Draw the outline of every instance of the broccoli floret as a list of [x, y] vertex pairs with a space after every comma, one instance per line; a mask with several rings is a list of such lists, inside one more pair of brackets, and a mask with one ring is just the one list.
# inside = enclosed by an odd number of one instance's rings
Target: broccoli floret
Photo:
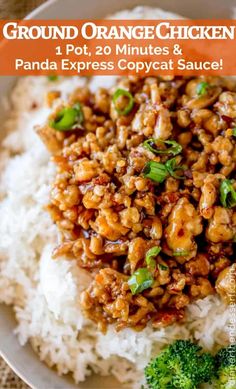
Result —
[[173, 344], [168, 346], [154, 359], [149, 363], [145, 369], [145, 375], [148, 386], [151, 389], [194, 389], [201, 383], [210, 381], [211, 377], [214, 375], [215, 365], [214, 358], [208, 353], [203, 353], [201, 347], [187, 340], [176, 340]]
[[215, 360], [216, 358], [217, 373], [216, 388], [223, 389], [235, 389], [236, 387], [236, 344], [233, 344], [229, 346], [220, 350], [216, 355]]

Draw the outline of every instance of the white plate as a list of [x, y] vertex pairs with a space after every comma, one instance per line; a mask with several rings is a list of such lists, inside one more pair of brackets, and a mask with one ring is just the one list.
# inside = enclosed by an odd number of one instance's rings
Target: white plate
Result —
[[[36, 19], [89, 19], [101, 18], [107, 15], [126, 8], [131, 8], [137, 5], [146, 5], [159, 7], [172, 12], [188, 17], [197, 19], [218, 18], [233, 18], [233, 7], [235, 4], [235, 0], [212, 0], [208, 1], [204, 0], [123, 0], [120, 1], [104, 0], [52, 0], [42, 5], [30, 14], [27, 18]], [[11, 308], [0, 305], [0, 353], [18, 375], [33, 388], [42, 389], [70, 389], [74, 388], [81, 389], [120, 389], [121, 385], [116, 382], [113, 378], [93, 376], [77, 387], [69, 377], [60, 377], [53, 371], [40, 361], [29, 345], [22, 348], [19, 344], [13, 332], [16, 323]], [[1, 97], [7, 96], [10, 91], [12, 86], [15, 81], [15, 77], [0, 77], [0, 87]], [[0, 105], [0, 116], [2, 121], [3, 113], [3, 105]], [[0, 133], [0, 138], [4, 135]]]

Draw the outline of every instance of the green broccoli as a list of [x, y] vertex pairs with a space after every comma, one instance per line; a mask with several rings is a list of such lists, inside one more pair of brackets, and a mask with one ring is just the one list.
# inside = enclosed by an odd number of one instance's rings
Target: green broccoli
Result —
[[195, 389], [201, 383], [210, 381], [211, 377], [213, 377], [215, 369], [215, 362], [213, 357], [208, 353], [203, 352], [201, 347], [187, 340], [178, 340], [168, 346], [153, 360], [149, 363], [145, 369], [145, 375], [148, 386], [149, 389]]
[[236, 387], [236, 344], [232, 344], [232, 345], [222, 349], [217, 353], [215, 358], [216, 360], [217, 371], [216, 388], [223, 389], [235, 389]]

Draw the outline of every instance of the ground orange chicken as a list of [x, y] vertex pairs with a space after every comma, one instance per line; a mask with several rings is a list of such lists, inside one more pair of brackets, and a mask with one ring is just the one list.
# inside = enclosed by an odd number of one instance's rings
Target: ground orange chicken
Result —
[[141, 330], [149, 323], [155, 328], [169, 325], [176, 321], [184, 320], [185, 308], [192, 301], [218, 292], [228, 303], [233, 290], [229, 283], [235, 281], [236, 199], [236, 89], [232, 80], [213, 77], [187, 78], [178, 77], [120, 78], [111, 90], [100, 89], [94, 94], [87, 88], [75, 90], [67, 103], [63, 103], [54, 110], [45, 126], [37, 131], [52, 155], [52, 159], [57, 166], [57, 174], [52, 185], [50, 203], [47, 208], [60, 233], [60, 242], [52, 255], [57, 261], [62, 256], [76, 260], [79, 266], [91, 273], [92, 281], [88, 289], [82, 292], [80, 302], [84, 312], [104, 332], [109, 324], [115, 324], [117, 331], [126, 327]]

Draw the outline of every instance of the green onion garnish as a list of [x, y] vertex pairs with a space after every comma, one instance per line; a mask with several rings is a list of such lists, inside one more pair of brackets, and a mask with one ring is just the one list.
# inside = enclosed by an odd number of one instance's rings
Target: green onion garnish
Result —
[[207, 92], [207, 88], [208, 90], [209, 84], [206, 82], [200, 82], [197, 86], [196, 90], [197, 94], [197, 95], [201, 96], [206, 94]]
[[232, 180], [226, 179], [225, 179], [221, 182], [220, 189], [220, 200], [222, 205], [226, 208], [231, 208], [235, 206], [236, 206], [236, 192], [233, 187], [232, 182]]
[[236, 127], [232, 129], [232, 135], [236, 137]]
[[73, 129], [72, 127], [76, 124], [80, 124], [83, 122], [84, 118], [82, 109], [80, 103], [76, 103], [73, 107], [66, 107], [57, 113], [57, 115], [55, 119], [50, 121], [49, 125], [56, 130], [61, 131], [67, 131]]
[[186, 167], [177, 165], [176, 159], [175, 158], [171, 158], [173, 159], [168, 160], [165, 165], [167, 170], [171, 176], [177, 179], [183, 179], [186, 177], [184, 176], [179, 176], [179, 175], [175, 173], [175, 171], [182, 170], [186, 169], [184, 168]]
[[153, 247], [147, 251], [145, 259], [146, 263], [151, 270], [155, 270], [156, 266], [156, 262], [154, 258], [160, 253], [161, 249], [161, 247], [157, 246], [155, 246]]
[[171, 254], [174, 256], [184, 256], [189, 255], [189, 251], [185, 250], [178, 250], [174, 252]]
[[162, 264], [158, 264], [158, 266], [160, 269], [165, 271], [168, 270], [168, 266], [166, 266]]
[[[117, 89], [112, 98], [113, 103], [115, 107], [115, 108], [119, 115], [126, 115], [130, 113], [134, 105], [134, 99], [131, 93], [126, 90], [122, 89]], [[128, 102], [126, 106], [123, 110], [118, 108], [117, 105], [117, 101], [119, 97], [121, 97], [122, 96], [128, 98]]]
[[169, 174], [167, 169], [165, 165], [161, 163], [154, 161], [148, 161], [144, 167], [143, 171], [144, 177], [149, 178], [153, 181], [156, 182], [161, 183], [167, 178]]
[[56, 75], [50, 75], [47, 77], [49, 81], [57, 81], [58, 80], [58, 76]]
[[144, 290], [147, 289], [153, 285], [154, 280], [151, 274], [147, 268], [140, 268], [136, 271], [135, 271], [129, 279], [128, 282], [128, 284], [133, 295], [140, 293]]
[[178, 174], [174, 173], [179, 170], [184, 170], [185, 168], [186, 167], [177, 165], [176, 159], [174, 158], [173, 158], [169, 160], [164, 164], [154, 161], [150, 161], [146, 163], [144, 167], [143, 172], [145, 178], [148, 178], [155, 182], [162, 183], [169, 175], [177, 179], [183, 179], [186, 177], [184, 176], [179, 176]]
[[168, 145], [170, 145], [172, 146], [165, 150], [157, 149], [156, 142], [156, 140], [152, 138], [144, 141], [143, 146], [155, 154], [171, 154], [174, 156], [179, 154], [182, 150], [182, 146], [175, 141], [173, 140], [169, 140], [165, 141], [159, 140], [157, 141]]

